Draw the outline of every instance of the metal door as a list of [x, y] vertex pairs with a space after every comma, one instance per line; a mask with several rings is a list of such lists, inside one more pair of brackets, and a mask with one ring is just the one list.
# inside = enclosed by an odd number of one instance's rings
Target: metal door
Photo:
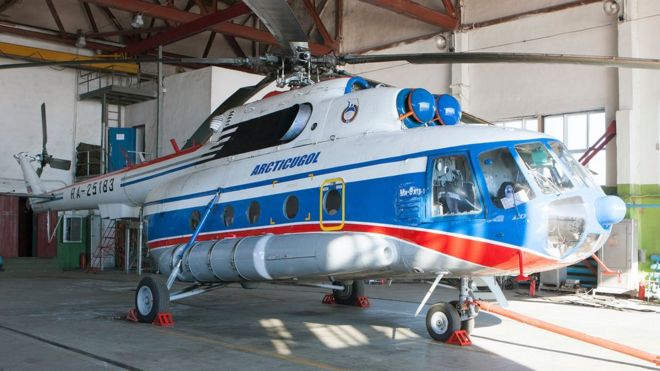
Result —
[[118, 170], [136, 163], [136, 132], [135, 128], [109, 128], [109, 134], [108, 138], [109, 148], [109, 158], [108, 171], [110, 172]]

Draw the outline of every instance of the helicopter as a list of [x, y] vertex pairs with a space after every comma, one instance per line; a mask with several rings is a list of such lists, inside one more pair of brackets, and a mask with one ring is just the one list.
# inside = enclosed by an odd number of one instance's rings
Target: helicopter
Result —
[[[242, 66], [271, 71], [260, 84], [238, 90], [206, 119], [179, 152], [54, 190], [45, 189], [30, 162], [39, 161], [48, 166], [42, 155], [15, 154], [31, 192], [31, 206], [35, 212], [98, 208], [105, 217], [130, 214], [147, 220], [147, 243], [154, 266], [167, 280], [150, 275], [139, 280], [134, 298], [138, 321], [151, 322], [173, 302], [233, 282], [248, 288], [259, 282], [317, 283], [332, 290], [336, 303], [355, 304], [363, 294], [363, 280], [373, 278], [434, 280], [416, 311], [417, 316], [442, 278], [458, 278], [458, 301], [434, 303], [426, 313], [426, 328], [433, 339], [446, 342], [455, 330], [472, 331], [479, 311], [474, 294], [474, 281], [481, 278], [500, 300], [503, 296], [493, 277], [516, 274], [521, 280], [531, 273], [560, 268], [588, 258], [605, 244], [613, 226], [625, 217], [625, 205], [619, 197], [605, 195], [588, 171], [571, 156], [561, 141], [541, 133], [461, 123], [465, 118], [457, 98], [420, 89], [393, 87], [338, 72], [337, 65], [402, 60], [414, 63], [563, 63], [635, 68], [660, 68], [659, 60], [629, 58], [507, 53], [455, 53], [313, 56], [296, 25], [277, 28], [289, 8], [273, 1], [245, 1], [280, 40], [281, 53], [256, 58], [168, 59], [163, 62]], [[250, 96], [272, 81], [291, 90], [270, 94], [256, 102], [246, 103]], [[56, 64], [66, 66], [94, 64], [94, 60], [21, 63], [0, 68], [13, 68]], [[171, 292], [176, 280], [191, 284], [185, 290]], [[150, 62], [158, 59], [123, 58], [116, 62]]]

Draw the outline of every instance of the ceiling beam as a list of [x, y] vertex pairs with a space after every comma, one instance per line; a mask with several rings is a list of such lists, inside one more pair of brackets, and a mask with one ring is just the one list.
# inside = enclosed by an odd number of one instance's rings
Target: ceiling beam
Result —
[[209, 54], [212, 47], [213, 43], [215, 39], [216, 34], [215, 32], [211, 32], [208, 40], [202, 55], [202, 58], [207, 58]]
[[117, 30], [121, 30], [125, 29], [123, 27], [116, 17], [109, 8], [105, 7], [101, 7], [102, 10], [113, 24]]
[[117, 30], [113, 31], [100, 32], [84, 33], [85, 37], [105, 38], [111, 36], [117, 36], [134, 35], [147, 33], [158, 32], [164, 31], [170, 29], [164, 25], [159, 27], [153, 27], [134, 29]]
[[1, 4], [0, 5], [0, 13], [4, 12], [6, 10], [10, 7], [18, 2], [18, 0], [6, 0]]
[[334, 42], [327, 30], [315, 8], [315, 7], [311, 0], [303, 0], [304, 4], [312, 18], [313, 21], [322, 37], [324, 44], [328, 46], [333, 47]]
[[239, 16], [247, 14], [252, 11], [245, 3], [240, 2], [228, 8], [211, 13], [197, 18], [191, 21], [180, 25], [146, 39], [128, 45], [117, 52], [126, 53], [130, 55], [137, 55], [162, 45], [166, 45], [186, 38], [204, 31], [216, 24], [230, 20]]
[[60, 35], [60, 36], [64, 37], [66, 36], [66, 32], [61, 21], [61, 20], [53, 3], [52, 0], [46, 0], [46, 2], [51, 14], [57, 25]]
[[442, 0], [442, 2], [444, 6], [447, 13], [450, 17], [457, 18], [456, 10], [452, 0]]
[[414, 19], [449, 30], [455, 30], [458, 26], [458, 20], [448, 15], [419, 4], [411, 0], [360, 0], [362, 1], [405, 16]]
[[[87, 2], [94, 3], [101, 6], [106, 6], [131, 12], [140, 12], [146, 15], [174, 22], [187, 23], [203, 16], [184, 11], [139, 0], [81, 0]], [[230, 22], [223, 22], [210, 27], [208, 30], [227, 35], [246, 39], [277, 46], [278, 42], [274, 36], [268, 32]], [[317, 55], [329, 53], [330, 49], [327, 46], [315, 43], [310, 43], [311, 52]]]
[[84, 2], [82, 4], [85, 13], [90, 23], [93, 32], [98, 33], [99, 31], [97, 24], [95, 20], [89, 4]]

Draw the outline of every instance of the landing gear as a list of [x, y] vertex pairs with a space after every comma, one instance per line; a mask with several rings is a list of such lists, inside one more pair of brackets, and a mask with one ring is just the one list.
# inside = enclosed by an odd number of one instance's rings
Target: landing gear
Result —
[[[447, 342], [455, 331], [463, 330], [468, 334], [473, 332], [475, 325], [475, 318], [478, 314], [479, 308], [476, 304], [472, 290], [472, 280], [467, 277], [460, 277], [460, 291], [459, 300], [446, 303], [442, 302], [431, 306], [427, 313], [426, 320], [427, 331], [432, 338], [439, 341]], [[429, 291], [420, 305], [417, 314], [428, 298], [442, 276], [439, 275]]]
[[359, 297], [364, 297], [364, 283], [360, 280], [355, 280], [351, 282], [343, 282], [335, 281], [332, 285], [343, 286], [343, 290], [333, 290], [333, 295], [335, 302], [339, 304], [350, 305], [359, 305]]
[[[475, 318], [473, 317], [468, 319], [462, 320], [460, 321], [461, 323], [460, 329], [465, 331], [469, 334], [471, 334], [474, 329], [475, 325]], [[465, 310], [459, 305], [459, 301], [450, 301], [449, 303], [452, 307], [456, 308], [459, 315]], [[478, 308], [479, 307], [475, 306], [476, 312], [478, 315]]]
[[431, 306], [426, 315], [426, 325], [429, 335], [435, 340], [445, 342], [449, 339], [453, 332], [461, 329], [461, 321], [460, 316], [455, 307], [448, 303], [438, 303]]
[[135, 305], [138, 322], [142, 322], [151, 323], [155, 320], [158, 313], [163, 313], [168, 311], [169, 303], [169, 293], [164, 281], [148, 276], [140, 281], [137, 287], [135, 299]]

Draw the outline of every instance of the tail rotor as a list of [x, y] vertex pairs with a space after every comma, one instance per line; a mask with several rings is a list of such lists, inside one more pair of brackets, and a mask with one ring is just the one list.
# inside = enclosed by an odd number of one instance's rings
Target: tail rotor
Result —
[[71, 166], [71, 161], [54, 157], [48, 154], [47, 147], [47, 140], [48, 142], [47, 133], [46, 108], [46, 104], [42, 102], [41, 108], [42, 130], [42, 151], [39, 156], [40, 167], [36, 171], [37, 175], [40, 177], [42, 173], [45, 166], [48, 165], [55, 169], [65, 170], [69, 170]]

